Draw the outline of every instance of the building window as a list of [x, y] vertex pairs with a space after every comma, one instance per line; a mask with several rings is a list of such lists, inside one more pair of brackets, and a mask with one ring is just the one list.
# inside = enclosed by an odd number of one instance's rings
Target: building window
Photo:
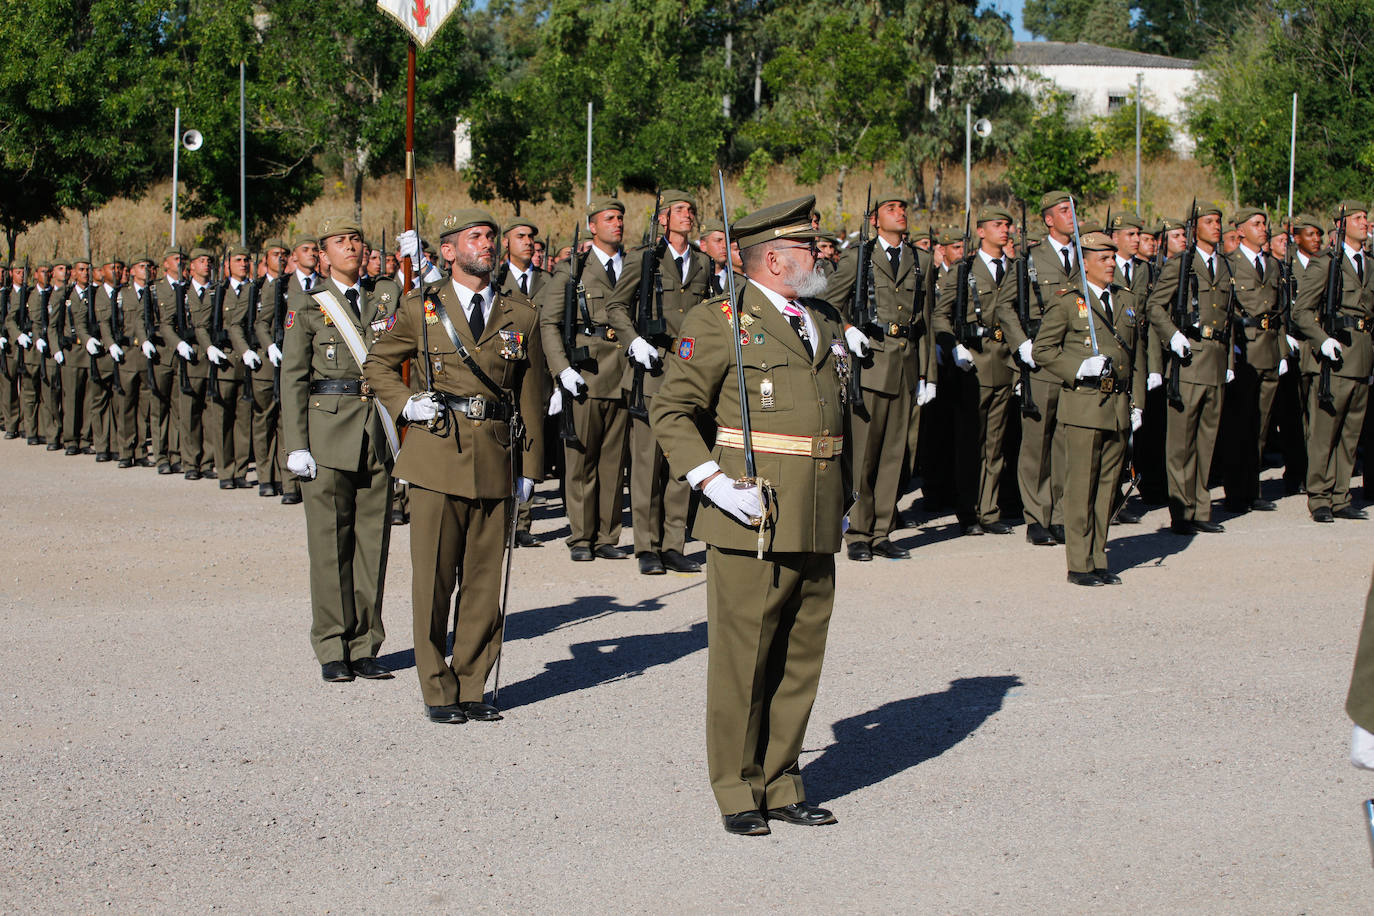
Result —
[[1127, 96], [1123, 94], [1108, 94], [1107, 107], [1108, 113], [1113, 113], [1126, 106], [1128, 102]]

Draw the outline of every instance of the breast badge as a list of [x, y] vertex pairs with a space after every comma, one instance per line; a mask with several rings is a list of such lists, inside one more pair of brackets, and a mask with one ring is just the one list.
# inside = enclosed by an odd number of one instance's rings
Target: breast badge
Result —
[[509, 360], [519, 360], [525, 358], [524, 336], [521, 332], [503, 329], [498, 331], [501, 341], [501, 348], [498, 354], [503, 358]]
[[762, 409], [767, 410], [773, 409], [775, 405], [773, 380], [769, 378], [763, 378], [760, 383], [760, 405]]

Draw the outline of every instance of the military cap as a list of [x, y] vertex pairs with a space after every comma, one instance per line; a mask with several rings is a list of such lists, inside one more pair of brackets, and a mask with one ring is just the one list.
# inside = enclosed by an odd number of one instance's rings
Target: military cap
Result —
[[1109, 235], [1100, 231], [1090, 231], [1080, 236], [1080, 246], [1083, 251], [1118, 251], [1117, 247]]
[[1166, 232], [1178, 229], [1186, 229], [1186, 220], [1173, 217], [1162, 217], [1160, 221], [1161, 231]]
[[522, 217], [517, 217], [505, 227], [505, 232], [508, 233], [516, 228], [523, 227], [530, 229], [532, 237], [539, 235], [539, 228], [533, 221]]
[[661, 207], [666, 210], [674, 203], [679, 202], [686, 202], [695, 209], [697, 205], [695, 198], [687, 192], [679, 189], [665, 189], [661, 191]]
[[51, 267], [65, 267], [70, 268], [73, 266], [73, 262], [69, 259], [63, 258], [58, 258], [53, 261]]
[[127, 264], [127, 262], [120, 256], [116, 254], [111, 254], [99, 261], [99, 266], [103, 266], [109, 264]]
[[41, 261], [33, 265], [35, 269], [51, 269], [52, 262], [44, 260], [46, 261]]
[[617, 198], [611, 197], [594, 198], [586, 209], [585, 217], [589, 220], [594, 216], [606, 210], [613, 209], [618, 211], [623, 215], [625, 212], [625, 204]]
[[440, 235], [441, 240], [452, 234], [475, 226], [486, 225], [490, 227], [496, 235], [500, 235], [500, 225], [488, 211], [476, 208], [466, 208], [453, 211], [445, 217], [441, 224]]
[[173, 246], [165, 249], [162, 256], [164, 260], [170, 257], [185, 257], [185, 251], [179, 246]]
[[1109, 223], [1106, 227], [1107, 231], [1113, 232], [1127, 228], [1133, 228], [1140, 230], [1144, 228], [1143, 220], [1138, 214], [1128, 211], [1111, 213]]
[[826, 237], [824, 232], [811, 228], [810, 216], [815, 204], [814, 196], [808, 196], [761, 209], [742, 218], [735, 223], [733, 237], [742, 249], [780, 238], [801, 239], [812, 239]]
[[1027, 245], [1032, 245], [1043, 241], [1046, 231], [1043, 225], [1028, 225], [1025, 234], [1025, 241]]
[[[250, 257], [251, 253], [245, 246], [239, 245], [229, 246], [225, 253], [226, 257], [242, 256], [246, 257]], [[333, 233], [336, 234], [343, 234], [341, 233]]]
[[990, 206], [984, 206], [978, 213], [975, 221], [977, 225], [997, 220], [1004, 220], [1009, 223], [1013, 222], [1011, 215], [1004, 209], [1000, 207]]
[[317, 232], [318, 239], [321, 244], [330, 237], [356, 233], [360, 239], [365, 238], [362, 228], [352, 217], [336, 216], [323, 218], [319, 224]]
[[275, 237], [267, 239], [264, 243], [262, 250], [266, 252], [276, 249], [289, 250], [284, 240], [280, 238]]
[[1309, 213], [1302, 213], [1294, 216], [1293, 221], [1293, 226], [1294, 230], [1305, 228], [1313, 228], [1321, 231], [1325, 231], [1325, 227], [1317, 216]]
[[311, 244], [318, 246], [319, 240], [315, 237], [310, 235], [302, 234], [296, 236], [293, 242], [291, 251], [304, 245]]
[[723, 232], [724, 228], [723, 223], [718, 219], [713, 218], [702, 221], [699, 227], [699, 239], [716, 232]]
[[1071, 200], [1071, 196], [1069, 192], [1064, 190], [1052, 190], [1043, 195], [1040, 202], [1040, 209], [1042, 213], [1057, 205]]
[[1231, 217], [1230, 222], [1233, 226], [1239, 226], [1257, 215], [1265, 216], [1268, 222], [1268, 215], [1265, 210], [1255, 207], [1242, 207]]
[[907, 203], [906, 197], [898, 192], [892, 191], [883, 191], [874, 197], [872, 204], [874, 210], [878, 209], [884, 204], [888, 202], [896, 202]]
[[1223, 211], [1219, 206], [1213, 205], [1203, 205], [1196, 208], [1195, 214], [1197, 218], [1211, 215], [1215, 215], [1220, 219], [1224, 217]]
[[191, 250], [189, 254], [189, 260], [195, 260], [202, 257], [207, 257], [214, 261], [215, 255], [211, 250], [201, 247], [196, 247]]
[[1079, 223], [1079, 232], [1080, 236], [1090, 233], [1104, 233], [1106, 230], [1102, 224], [1094, 220], [1089, 219]]
[[1149, 226], [1144, 228], [1143, 231], [1151, 235], [1156, 235], [1156, 236], [1165, 231], [1164, 219], [1157, 219], [1154, 223]]
[[131, 257], [127, 263], [130, 267], [144, 262], [147, 262], [150, 266], [156, 263], [150, 255], [145, 253], [140, 253]]
[[932, 228], [928, 227], [927, 228], [909, 232], [907, 237], [910, 242], [914, 242], [922, 240], [930, 240], [934, 241], [933, 237], [934, 233]]
[[1331, 213], [1332, 222], [1334, 223], [1340, 219], [1342, 212], [1348, 215], [1358, 212], [1369, 213], [1368, 205], [1363, 201], [1352, 199], [1344, 199], [1332, 208]]
[[961, 227], [955, 226], [946, 226], [940, 228], [937, 232], [936, 240], [939, 245], [949, 245], [961, 243], [963, 240], [963, 231]]

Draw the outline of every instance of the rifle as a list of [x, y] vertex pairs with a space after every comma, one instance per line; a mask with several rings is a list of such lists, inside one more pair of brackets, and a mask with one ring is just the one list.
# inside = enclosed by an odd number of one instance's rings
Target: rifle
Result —
[[[122, 284], [116, 284], [111, 295], [111, 324], [112, 342], [122, 348], [128, 344], [124, 326], [124, 315], [121, 300]], [[119, 366], [123, 360], [116, 360], [111, 352], [112, 363], [111, 386], [115, 393], [122, 396], [126, 394], [119, 375]]]
[[[51, 294], [51, 285], [39, 293], [39, 308], [40, 314], [35, 318], [31, 313], [28, 315], [30, 331], [36, 350], [38, 340], [44, 340], [44, 349], [47, 349], [46, 339], [48, 334], [48, 304]], [[40, 387], [51, 386], [51, 374], [47, 366], [47, 357], [40, 350], [37, 356], [38, 361], [37, 380]]]
[[[982, 323], [981, 301], [977, 288], [976, 279], [972, 275], [972, 266], [977, 256], [977, 252], [973, 247], [971, 241], [971, 216], [966, 212], [966, 224], [963, 245], [964, 252], [956, 271], [956, 292], [955, 325], [956, 343], [966, 346], [983, 336], [985, 329]], [[971, 322], [967, 320], [968, 301], [972, 296], [975, 312], [975, 320]]]
[[[0, 334], [4, 333], [3, 329], [8, 317], [11, 295], [14, 287], [7, 275], [4, 279], [3, 288], [0, 292]], [[5, 349], [0, 347], [0, 372], [7, 378], [11, 377]]]
[[[564, 287], [564, 319], [563, 324], [564, 346], [570, 366], [574, 368], [590, 359], [589, 348], [576, 346], [577, 326], [577, 315], [579, 307], [588, 326], [591, 322], [582, 280], [583, 269], [590, 251], [579, 255], [577, 251], [580, 240], [580, 224], [575, 233], [569, 268], [569, 278]], [[561, 413], [560, 437], [569, 446], [579, 449], [584, 447], [577, 436], [571, 409], [571, 394]]]
[[[1345, 342], [1341, 340], [1338, 314], [1342, 304], [1343, 292], [1343, 248], [1345, 240], [1346, 211], [1342, 206], [1337, 222], [1337, 231], [1331, 245], [1320, 317], [1323, 333], [1345, 346]], [[1318, 390], [1318, 405], [1329, 412], [1335, 406], [1330, 380], [1334, 369], [1340, 365], [1342, 359], [1327, 360], [1317, 348], [1314, 352], [1321, 360], [1321, 365]]]
[[[1185, 221], [1185, 247], [1179, 258], [1180, 267], [1178, 277], [1178, 284], [1171, 306], [1171, 319], [1177, 328], [1187, 337], [1196, 334], [1198, 319], [1197, 279], [1194, 275], [1193, 266], [1195, 252], [1197, 215], [1195, 198]], [[1167, 397], [1169, 404], [1177, 409], [1182, 409], [1183, 403], [1181, 388], [1181, 368], [1184, 360], [1175, 354], [1171, 360]]]
[[[146, 341], [153, 342], [156, 335], [157, 327], [154, 314], [154, 294], [150, 268], [148, 280], [139, 295], [142, 308], [145, 336]], [[165, 404], [170, 402], [170, 395], [163, 395], [157, 383], [153, 359], [146, 359], [147, 385], [154, 395]], [[161, 353], [156, 351], [158, 359]]]
[[[94, 301], [95, 297], [95, 284], [93, 270], [88, 276], [86, 295], [86, 317], [88, 329], [97, 329], [98, 325]], [[91, 381], [104, 387], [109, 387], [108, 381], [103, 380], [99, 372], [98, 357], [88, 349], [89, 367], [88, 373]], [[98, 339], [93, 333], [89, 338], [96, 341], [97, 349], [102, 347]]]
[[[876, 235], [870, 235], [870, 223], [873, 213], [870, 184], [868, 188], [864, 214], [860, 225], [857, 252], [856, 273], [851, 310], [853, 324], [862, 334], [869, 335], [876, 321], [876, 303], [872, 262], [872, 253], [877, 241]], [[863, 403], [861, 382], [862, 360], [855, 358], [852, 362], [847, 386], [849, 402], [854, 412], [862, 417], [867, 417], [867, 411]], [[727, 261], [731, 252], [727, 248]], [[727, 271], [733, 267], [727, 263]]]
[[175, 296], [173, 322], [175, 332], [192, 350], [192, 355], [189, 360], [178, 355], [178, 373], [179, 389], [182, 394], [193, 397], [195, 393], [189, 378], [188, 365], [197, 362], [194, 350], [194, 329], [187, 304], [187, 292], [190, 281], [183, 278], [175, 287]]
[[[27, 303], [31, 291], [30, 282], [30, 259], [26, 255], [23, 273], [23, 284], [20, 288], [18, 301], [15, 314], [15, 322], [21, 334], [31, 334], [32, 328], [32, 322]], [[18, 375], [26, 374], [26, 359], [25, 355], [26, 347], [21, 346], [16, 349], [16, 363]]]
[[[653, 219], [645, 236], [636, 306], [635, 323], [638, 335], [657, 348], [659, 339], [667, 333], [662, 309], [663, 289], [660, 261], [667, 248], [666, 230], [653, 245], [649, 246], [649, 233], [657, 226], [661, 205], [661, 189], [656, 194]], [[647, 422], [648, 414], [644, 399], [644, 379], [645, 369], [637, 360], [632, 360], [632, 378], [628, 409], [631, 416]]]
[[[44, 370], [51, 393], [54, 398], [60, 399], [62, 392], [62, 383], [60, 367], [49, 369], [45, 365]], [[43, 324], [42, 332], [45, 341], [50, 333], [52, 321], [49, 312], [49, 305], [51, 298], [52, 288], [51, 285], [41, 297]], [[55, 359], [55, 353], [50, 352], [48, 357]], [[61, 307], [65, 310], [65, 297]], [[61, 345], [61, 335], [59, 334], [59, 348]]]
[[[223, 303], [228, 283], [228, 277], [221, 261], [215, 270], [209, 333], [211, 346], [223, 350], [226, 336], [223, 327]], [[213, 403], [223, 406], [224, 401], [218, 387], [219, 366], [215, 361], [210, 360], [208, 384]]]
[[[245, 315], [243, 328], [245, 339], [249, 349], [255, 352], [260, 348], [256, 332], [256, 320], [260, 304], [260, 290], [261, 286], [259, 278], [253, 277], [246, 281], [249, 287], [249, 305]], [[251, 404], [253, 400], [252, 383], [254, 372], [244, 361], [242, 372], [242, 391], [240, 397], [240, 401]]]
[[1294, 323], [1292, 311], [1297, 295], [1296, 280], [1293, 270], [1294, 250], [1296, 243], [1292, 228], [1291, 217], [1286, 226], [1287, 243], [1285, 257], [1279, 264], [1280, 275], [1279, 290], [1279, 310], [1281, 314], [1286, 335], [1301, 340], [1304, 336]]
[[[1028, 338], [1032, 338], [1029, 297], [1030, 283], [1030, 251], [1024, 245], [1026, 234], [1026, 205], [1021, 201], [1021, 218], [1020, 237], [1022, 241], [1022, 249], [1013, 265], [1015, 272], [1016, 307], [1018, 319], [1022, 331]], [[1021, 412], [1023, 417], [1036, 417], [1040, 412], [1034, 401], [1031, 386], [1031, 369], [1028, 363], [1020, 361], [1019, 354], [1017, 358], [1020, 365], [1021, 402]]]
[[279, 353], [277, 364], [273, 366], [273, 402], [279, 405], [281, 401], [281, 352], [284, 345], [285, 320], [287, 297], [288, 276], [281, 273], [274, 282], [273, 319], [272, 323], [273, 335], [273, 342]]

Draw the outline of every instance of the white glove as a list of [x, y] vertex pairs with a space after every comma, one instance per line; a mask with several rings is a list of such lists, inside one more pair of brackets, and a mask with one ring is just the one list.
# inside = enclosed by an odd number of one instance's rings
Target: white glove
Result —
[[583, 390], [587, 389], [587, 384], [581, 374], [574, 369], [570, 367], [561, 371], [559, 375], [559, 380], [564, 389], [570, 394], [575, 397]]
[[1153, 391], [1162, 386], [1163, 382], [1161, 374], [1152, 372], [1147, 374], [1147, 391]]
[[1035, 368], [1037, 364], [1035, 362], [1032, 355], [1033, 341], [1027, 338], [1018, 348], [1017, 352], [1020, 359], [1023, 363], [1031, 368]]
[[630, 344], [628, 349], [631, 357], [645, 369], [653, 369], [658, 360], [657, 351], [648, 341], [641, 337], [636, 337]]
[[1229, 384], [1233, 382], [1235, 378], [1235, 374], [1234, 370], [1228, 368], [1226, 372], [1226, 383]]
[[297, 476], [306, 479], [313, 479], [317, 473], [317, 466], [309, 450], [294, 450], [288, 454], [287, 463], [288, 469]]
[[98, 355], [101, 347], [100, 343], [95, 337], [89, 337], [86, 346], [86, 348], [89, 354], [94, 355]]
[[186, 341], [182, 341], [177, 344], [176, 351], [185, 360], [190, 361], [193, 357], [193, 351], [190, 345]]
[[35, 345], [36, 350], [40, 353], [46, 353], [48, 348], [47, 341], [40, 337], [36, 340]]
[[56, 350], [53, 356], [55, 363], [60, 366], [65, 363], [65, 354], [60, 350]]
[[1288, 369], [1288, 359], [1279, 360], [1278, 367], [1278, 375], [1281, 377], [1287, 373]]
[[280, 366], [282, 358], [282, 353], [275, 343], [271, 343], [267, 350], [268, 358], [273, 366]]
[[1185, 336], [1181, 332], [1177, 331], [1171, 337], [1169, 347], [1180, 358], [1185, 358], [1189, 356], [1191, 352], [1191, 348]]
[[261, 366], [261, 359], [256, 352], [249, 350], [243, 353], [241, 359], [245, 366], [254, 371]]
[[1330, 361], [1337, 361], [1341, 358], [1342, 348], [1339, 342], [1333, 338], [1329, 338], [1320, 346], [1320, 351], [1323, 356]]
[[1291, 351], [1296, 352], [1300, 349], [1300, 342], [1290, 335], [1286, 335], [1286, 341]]
[[552, 393], [548, 409], [548, 416], [556, 416], [561, 413], [563, 408], [562, 397], [562, 389], [556, 386]]
[[916, 402], [918, 406], [924, 406], [934, 400], [936, 396], [937, 387], [936, 383], [920, 380], [918, 383]]
[[703, 495], [718, 507], [746, 525], [750, 525], [753, 519], [760, 517], [763, 511], [758, 488], [736, 489], [734, 480], [724, 473], [711, 478], [704, 486], [702, 490]]
[[957, 344], [954, 350], [953, 356], [956, 367], [964, 371], [968, 371], [972, 369], [974, 365], [971, 357], [971, 353], [961, 344]]
[[124, 361], [124, 351], [116, 344], [111, 344], [109, 348], [110, 356], [118, 363]]
[[1083, 379], [1099, 377], [1102, 375], [1105, 364], [1105, 358], [1099, 355], [1097, 356], [1091, 356], [1082, 361], [1075, 376], [1079, 379]]
[[852, 326], [845, 328], [845, 338], [848, 348], [856, 356], [863, 358], [870, 348], [868, 339], [866, 334]]
[[0, 334], [0, 348], [8, 347], [8, 338]]
[[141, 349], [146, 358], [150, 360], [155, 359], [156, 355], [156, 349], [152, 342], [145, 340], [141, 347]]
[[1132, 431], [1138, 431], [1141, 427], [1143, 423], [1143, 412], [1141, 408], [1132, 408], [1130, 417]]
[[434, 419], [438, 416], [438, 404], [432, 395], [422, 394], [411, 397], [406, 403], [401, 416], [406, 420], [412, 422], [425, 422]]
[[415, 261], [419, 256], [420, 248], [418, 232], [414, 230], [405, 230], [395, 238], [397, 245], [397, 253], [399, 258], [411, 257]]
[[515, 496], [518, 502], [523, 503], [528, 502], [532, 496], [534, 487], [534, 482], [531, 478], [525, 477], [518, 478], [515, 490]]
[[32, 343], [32, 339], [28, 333], [20, 333], [16, 339], [16, 342], [23, 348], [28, 349]]
[[1351, 763], [1358, 768], [1374, 770], [1374, 735], [1357, 725], [1352, 731], [1350, 757]]
[[227, 364], [228, 358], [226, 354], [218, 348], [210, 345], [207, 349], [207, 354], [211, 361], [217, 366]]

